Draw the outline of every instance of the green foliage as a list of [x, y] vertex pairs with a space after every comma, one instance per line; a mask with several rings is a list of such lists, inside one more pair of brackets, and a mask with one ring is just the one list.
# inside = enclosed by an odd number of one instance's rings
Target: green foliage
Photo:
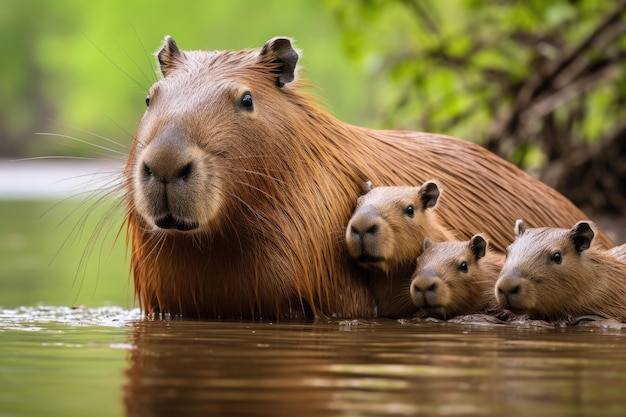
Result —
[[[626, 90], [617, 87], [625, 83], [626, 73], [622, 64], [626, 54], [623, 12], [613, 26], [603, 26], [608, 15], [624, 7], [622, 3], [587, 0], [526, 1], [522, 2], [473, 0], [435, 0], [378, 1], [329, 2], [344, 30], [344, 47], [349, 54], [366, 63], [377, 92], [376, 100], [381, 103], [379, 117], [384, 126], [440, 132], [480, 142], [521, 163], [528, 159], [525, 153], [542, 149], [551, 161], [561, 156], [544, 138], [556, 132], [568, 136], [565, 142], [574, 144], [596, 141], [609, 131], [626, 116], [622, 105]], [[607, 29], [596, 40], [591, 36], [600, 28]], [[545, 118], [556, 124], [548, 133]]]
[[[303, 49], [302, 63], [306, 80], [319, 87], [318, 94], [332, 113], [349, 122], [361, 124], [370, 119], [364, 110], [366, 105], [363, 77], [355, 64], [346, 57], [336, 39], [340, 36], [333, 15], [319, 3], [302, 0], [289, 1], [273, 0], [261, 2], [242, 0], [223, 2], [193, 0], [175, 4], [165, 0], [146, 1], [100, 0], [88, 2], [76, 0], [49, 0], [33, 1], [5, 0], [0, 18], [0, 45], [4, 58], [0, 62], [0, 154], [36, 156], [49, 155], [75, 155], [100, 156], [101, 150], [72, 139], [63, 140], [58, 137], [34, 136], [38, 132], [62, 133], [99, 145], [105, 144], [100, 135], [122, 143], [115, 150], [124, 154], [145, 108], [144, 100], [148, 88], [157, 78], [153, 52], [158, 49], [165, 34], [173, 35], [182, 49], [236, 49], [260, 47], [271, 37], [280, 35], [295, 38], [297, 46]], [[103, 152], [109, 156], [117, 152]]]

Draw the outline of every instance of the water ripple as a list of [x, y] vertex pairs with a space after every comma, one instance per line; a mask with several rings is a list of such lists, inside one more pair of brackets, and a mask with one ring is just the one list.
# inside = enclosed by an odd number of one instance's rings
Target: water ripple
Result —
[[93, 308], [76, 308], [60, 306], [24, 306], [13, 309], [0, 309], [0, 331], [11, 330], [37, 331], [48, 328], [47, 324], [60, 324], [77, 327], [88, 326], [127, 327], [134, 321], [142, 319], [143, 315], [139, 309], [128, 310], [120, 307], [112, 306]]

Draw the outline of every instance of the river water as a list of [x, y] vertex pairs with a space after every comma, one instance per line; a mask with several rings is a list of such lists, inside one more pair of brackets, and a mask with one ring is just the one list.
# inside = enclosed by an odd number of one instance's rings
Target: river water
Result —
[[503, 324], [481, 316], [470, 316], [446, 322], [423, 320], [343, 320], [300, 322], [234, 322], [144, 318], [139, 311], [110, 307], [92, 309], [42, 306], [0, 310], [0, 414], [8, 416], [105, 415], [149, 416], [200, 415], [231, 416], [406, 416], [418, 415], [553, 416], [626, 416], [626, 332], [622, 324], [608, 320], [566, 325], [524, 320]]

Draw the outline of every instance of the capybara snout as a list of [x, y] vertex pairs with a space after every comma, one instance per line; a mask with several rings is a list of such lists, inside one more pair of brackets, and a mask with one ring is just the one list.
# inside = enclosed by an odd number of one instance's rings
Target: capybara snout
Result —
[[422, 249], [424, 237], [429, 236], [436, 240], [445, 240], [447, 231], [441, 225], [431, 209], [436, 205], [440, 195], [439, 187], [435, 181], [427, 181], [419, 187], [405, 186], [392, 186], [374, 187], [368, 182], [364, 188], [365, 194], [358, 198], [356, 208], [348, 224], [345, 237], [348, 250], [352, 258], [357, 260], [364, 267], [388, 272], [415, 259]]
[[[135, 184], [134, 188], [136, 208], [149, 225], [162, 230], [192, 231], [207, 223], [210, 217], [207, 208], [211, 206], [199, 204], [198, 196], [204, 196], [210, 187], [211, 177], [206, 175], [207, 171], [204, 154], [198, 146], [186, 137], [176, 132], [167, 131], [157, 135], [141, 152], [134, 168]], [[214, 195], [207, 201], [216, 201]]]
[[518, 271], [513, 272], [507, 272], [503, 273], [497, 283], [495, 293], [498, 303], [503, 308], [515, 312], [521, 312], [524, 308], [524, 302], [529, 300], [524, 295], [523, 287], [524, 285], [523, 280]]
[[441, 294], [445, 291], [440, 291], [442, 282], [441, 278], [436, 275], [435, 271], [429, 270], [431, 271], [425, 271], [418, 277], [412, 281], [410, 289], [410, 294], [414, 304], [418, 307], [423, 307], [436, 308], [441, 306]]
[[382, 213], [372, 205], [366, 205], [359, 210], [359, 216], [354, 217], [350, 223], [347, 232], [348, 247], [352, 256], [365, 265], [382, 262], [386, 259], [377, 248], [384, 245], [381, 241], [388, 235], [387, 230], [388, 227], [384, 220]]

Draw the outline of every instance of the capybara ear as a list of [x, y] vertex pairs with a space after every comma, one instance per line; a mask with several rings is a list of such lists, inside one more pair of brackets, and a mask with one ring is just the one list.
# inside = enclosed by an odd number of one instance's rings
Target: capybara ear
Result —
[[427, 181], [421, 186], [419, 190], [419, 194], [422, 204], [422, 209], [425, 210], [434, 207], [437, 203], [440, 193], [437, 183], [433, 181]]
[[524, 234], [526, 230], [526, 226], [522, 220], [520, 219], [519, 219], [515, 221], [514, 232], [517, 236], [520, 236]]
[[368, 181], [363, 184], [361, 189], [362, 193], [362, 195], [369, 193], [374, 187], [371, 181]]
[[278, 87], [282, 87], [286, 84], [292, 82], [295, 78], [296, 66], [299, 56], [295, 49], [293, 48], [290, 40], [286, 38], [278, 37], [269, 40], [262, 48], [260, 54], [262, 56], [270, 56], [272, 64], [276, 65], [275, 69], [271, 71], [276, 75], [276, 83]]
[[586, 221], [579, 221], [574, 225], [569, 234], [570, 241], [572, 241], [577, 252], [580, 253], [589, 248], [592, 240], [595, 234], [591, 226], [590, 222]]
[[424, 239], [423, 248], [424, 250], [432, 246], [432, 242], [431, 241], [428, 237]]
[[171, 36], [167, 35], [164, 40], [163, 45], [157, 54], [157, 56], [163, 76], [167, 76], [181, 64], [184, 56]]
[[472, 254], [475, 256], [476, 260], [480, 259], [485, 256], [488, 244], [487, 240], [483, 236], [478, 234], [473, 236], [470, 241], [469, 244]]

